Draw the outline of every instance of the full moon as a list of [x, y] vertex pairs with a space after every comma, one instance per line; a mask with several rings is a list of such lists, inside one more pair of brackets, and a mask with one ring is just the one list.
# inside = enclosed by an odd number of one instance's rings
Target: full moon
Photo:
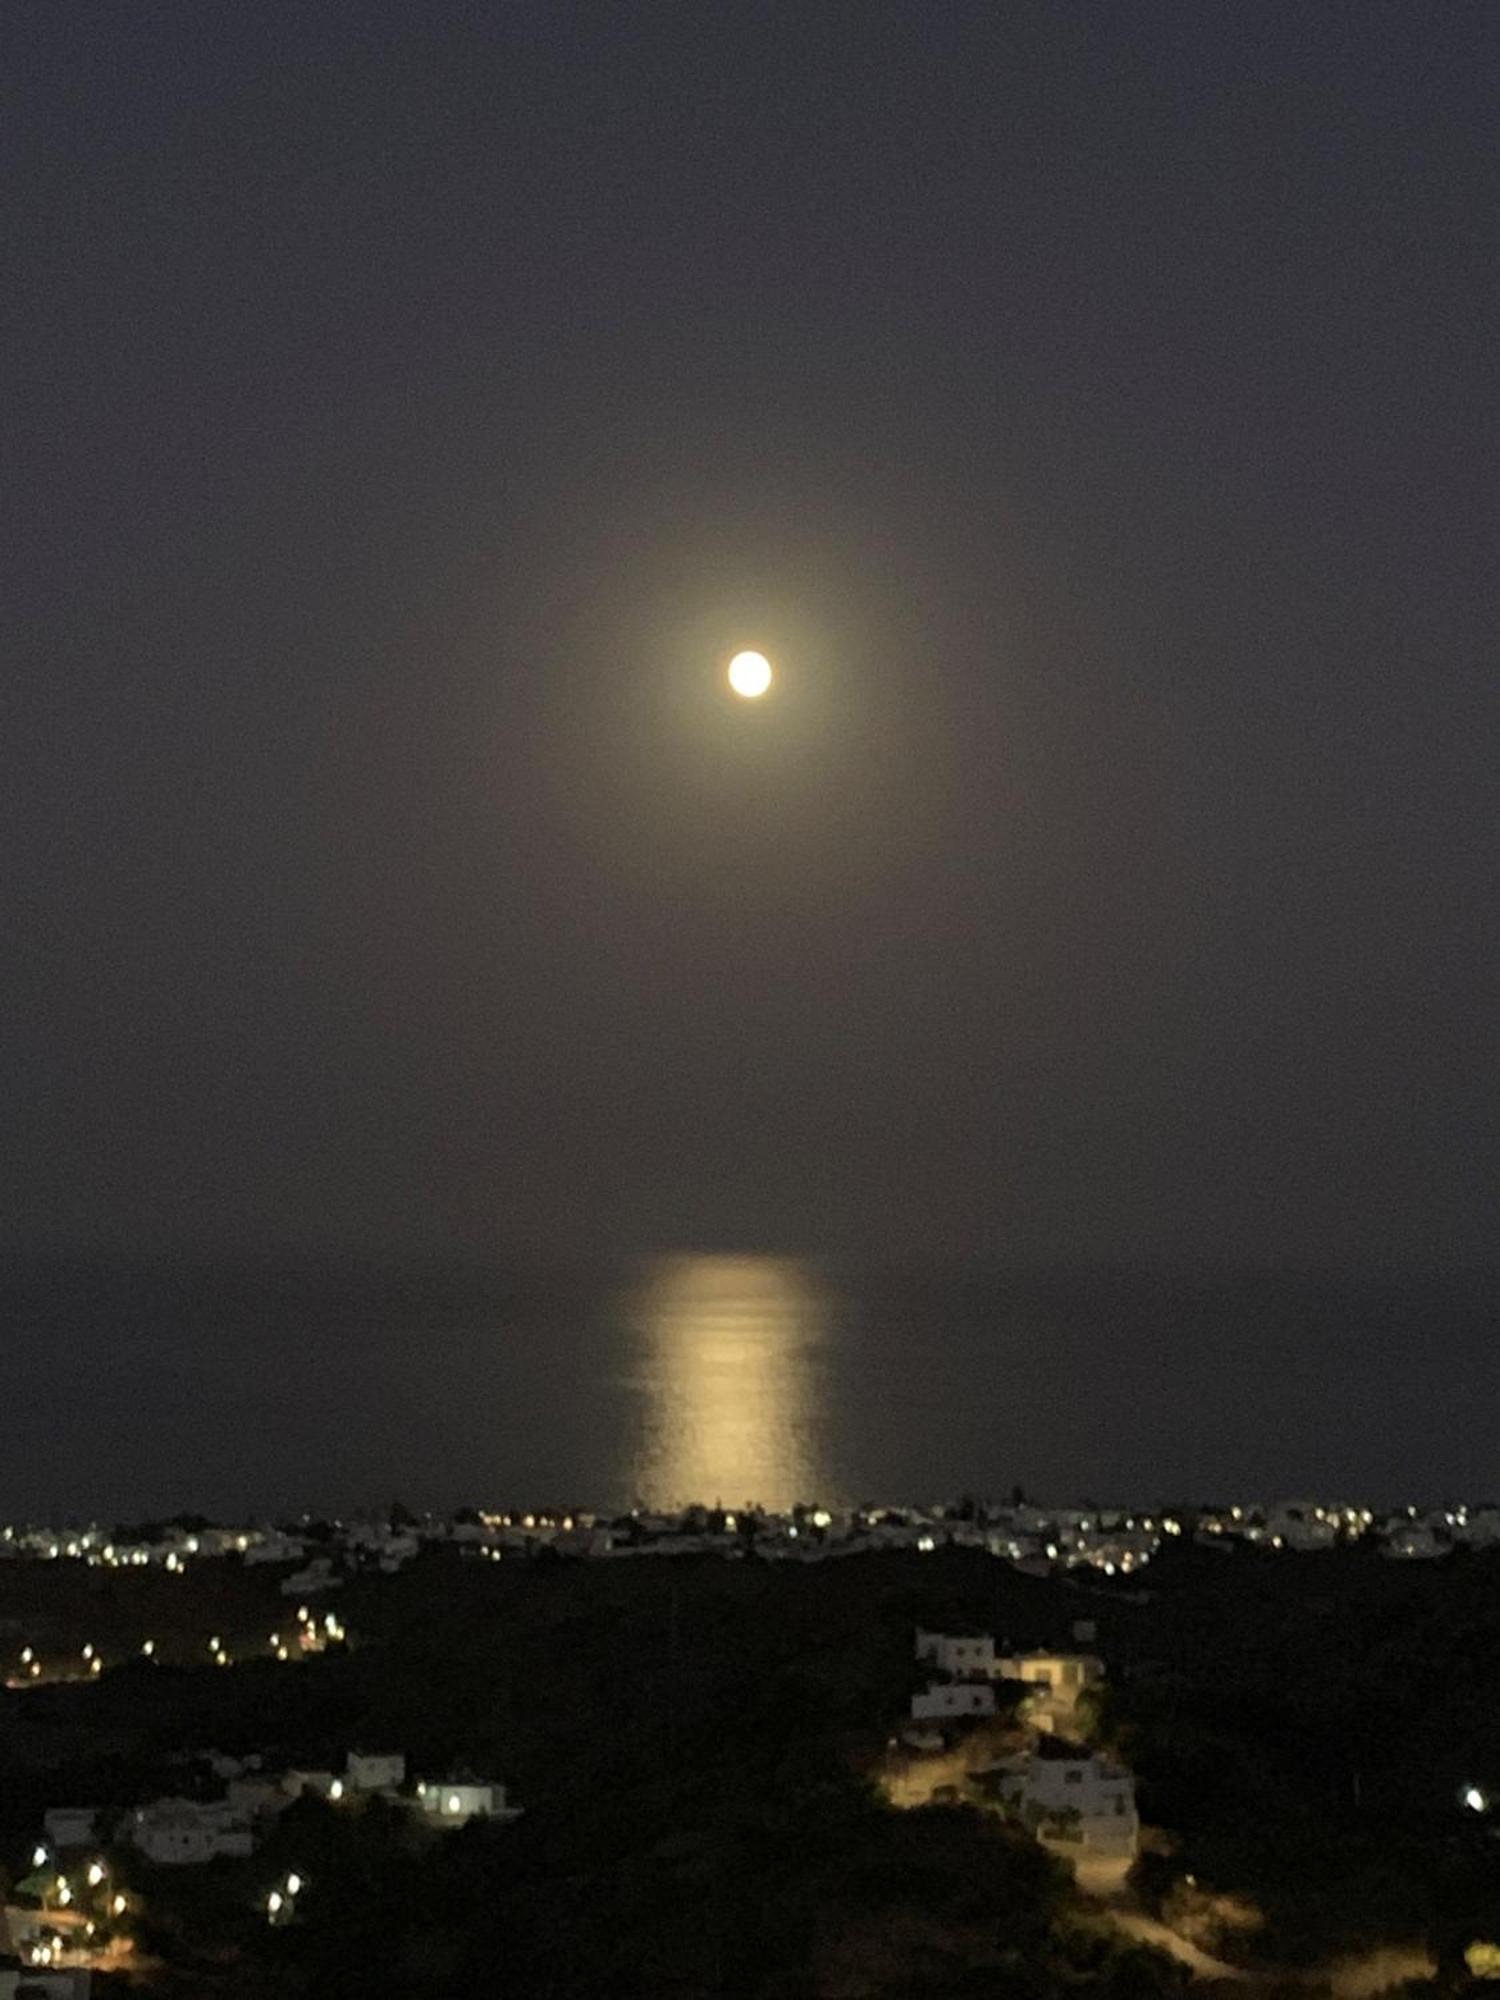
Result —
[[765, 694], [770, 687], [773, 677], [771, 665], [765, 656], [755, 651], [743, 651], [734, 656], [728, 667], [728, 681], [734, 692], [745, 699], [755, 699]]

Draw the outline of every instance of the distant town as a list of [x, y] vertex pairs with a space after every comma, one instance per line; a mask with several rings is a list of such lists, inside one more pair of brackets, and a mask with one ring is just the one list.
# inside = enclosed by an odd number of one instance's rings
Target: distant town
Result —
[[[74, 1562], [111, 1569], [159, 1567], [176, 1575], [216, 1558], [287, 1570], [278, 1587], [287, 1598], [320, 1596], [356, 1573], [396, 1573], [426, 1546], [448, 1543], [483, 1561], [545, 1554], [588, 1559], [711, 1554], [812, 1563], [876, 1551], [974, 1548], [1036, 1574], [1090, 1567], [1111, 1578], [1143, 1570], [1162, 1547], [1187, 1534], [1199, 1546], [1229, 1551], [1238, 1542], [1273, 1551], [1313, 1552], [1361, 1541], [1385, 1556], [1403, 1560], [1436, 1559], [1456, 1549], [1500, 1547], [1500, 1501], [1375, 1509], [1347, 1502], [1307, 1500], [1151, 1508], [1040, 1505], [1018, 1496], [1006, 1504], [968, 1499], [925, 1508], [894, 1505], [836, 1509], [809, 1502], [778, 1513], [747, 1503], [741, 1508], [695, 1504], [673, 1509], [634, 1508], [621, 1514], [552, 1510], [498, 1512], [467, 1508], [448, 1516], [411, 1514], [407, 1509], [351, 1519], [220, 1525], [189, 1516], [129, 1528], [8, 1523], [0, 1527], [0, 1562]], [[63, 1665], [32, 1654], [9, 1677], [12, 1686]], [[300, 1629], [277, 1635], [269, 1650], [290, 1653], [316, 1642]], [[91, 1651], [82, 1670], [97, 1674], [105, 1663]]]
[[[1327, 1644], [1330, 1619], [1414, 1602], [1380, 1575], [1447, 1571], [1492, 1594], [1500, 1548], [1500, 1503], [1391, 1508], [1308, 1500], [1143, 1508], [1039, 1505], [1018, 1491], [1008, 1500], [909, 1506], [512, 1511], [419, 1515], [399, 1504], [363, 1519], [221, 1524], [193, 1516], [128, 1526], [7, 1524], [0, 1532], [0, 1840], [5, 1889], [0, 1996], [315, 1990], [349, 1893], [331, 1884], [366, 1879], [369, 1842], [413, 1882], [443, 1869], [444, 1841], [463, 1836], [471, 1867], [520, 1868], [534, 1816], [547, 1852], [577, 1743], [594, 1730], [606, 1764], [632, 1728], [679, 1753], [700, 1692], [789, 1619], [759, 1687], [780, 1677], [797, 1690], [792, 1734], [814, 1726], [872, 1811], [995, 1828], [1062, 1870], [1076, 1919], [1172, 1980], [1282, 1978], [1295, 1927], [1204, 1833], [1161, 1824], [1201, 1674], [1215, 1710], [1255, 1644], [1205, 1670], [1203, 1621], [1265, 1620], [1310, 1619]], [[1318, 1944], [1321, 1959], [1367, 1972], [1332, 1988], [1347, 1999], [1438, 1975], [1442, 1939], [1406, 1922]], [[1488, 1844], [1500, 1753], [1488, 1740], [1423, 1781], [1443, 1852], [1472, 1825]], [[1330, 1779], [1340, 1814], [1378, 1812], [1390, 1755], [1356, 1746]], [[1465, 1977], [1500, 1959], [1494, 1933], [1466, 1920]], [[549, 1681], [579, 1677], [565, 1718], [548, 1717]], [[1274, 1968], [1256, 1961], [1260, 1936], [1276, 1937]], [[1219, 1720], [1217, 1759], [1235, 1754]], [[720, 1621], [742, 1633], [725, 1655]]]

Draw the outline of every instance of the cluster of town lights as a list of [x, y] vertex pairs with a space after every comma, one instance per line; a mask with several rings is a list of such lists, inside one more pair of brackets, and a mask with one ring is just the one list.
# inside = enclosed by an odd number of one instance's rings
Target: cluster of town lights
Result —
[[[0, 1538], [48, 1561], [77, 1560], [91, 1567], [128, 1568], [147, 1567], [157, 1558], [151, 1547], [140, 1545], [121, 1547], [103, 1537], [102, 1531], [94, 1527], [80, 1535], [62, 1538], [24, 1529], [19, 1536], [14, 1523], [0, 1529]], [[184, 1556], [197, 1556], [203, 1551], [200, 1537], [189, 1534], [178, 1548], [169, 1549], [160, 1559], [169, 1571], [185, 1570]], [[219, 1545], [223, 1553], [231, 1549], [243, 1554], [251, 1547], [252, 1536], [243, 1532]]]
[[[72, 1911], [85, 1890], [107, 1891], [100, 1913], [116, 1919], [124, 1915], [128, 1907], [128, 1897], [122, 1890], [110, 1890], [110, 1870], [104, 1859], [96, 1858], [87, 1864], [81, 1885], [77, 1889], [66, 1874], [58, 1872], [42, 1894], [42, 1908]], [[43, 1934], [28, 1950], [30, 1964], [43, 1967], [59, 1964], [68, 1950], [87, 1950], [98, 1936], [99, 1923], [87, 1916], [82, 1923], [82, 1943], [54, 1930]], [[32, 1850], [31, 1861], [34, 1869], [41, 1872], [51, 1861], [51, 1851], [45, 1843], [38, 1843]]]
[[[327, 1644], [346, 1641], [347, 1631], [338, 1617], [330, 1612], [318, 1617], [305, 1605], [297, 1610], [297, 1629], [293, 1638], [273, 1631], [266, 1642], [271, 1656], [280, 1662], [289, 1662], [300, 1652], [321, 1651]], [[19, 1653], [19, 1674], [12, 1676], [10, 1685], [44, 1679], [44, 1666], [33, 1645], [27, 1644]], [[83, 1672], [90, 1677], [102, 1675], [106, 1661], [96, 1645], [90, 1641], [81, 1648], [80, 1659]], [[222, 1636], [215, 1634], [206, 1639], [207, 1651], [215, 1666], [230, 1667], [235, 1660]], [[155, 1662], [159, 1651], [156, 1638], [145, 1638], [139, 1646], [139, 1657]], [[63, 1668], [60, 1674], [55, 1670], [48, 1678], [78, 1678], [78, 1674]]]

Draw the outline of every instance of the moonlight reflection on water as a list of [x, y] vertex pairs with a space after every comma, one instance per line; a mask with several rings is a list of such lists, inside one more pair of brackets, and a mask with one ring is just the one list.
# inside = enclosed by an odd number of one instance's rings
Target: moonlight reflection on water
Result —
[[628, 1303], [635, 1357], [631, 1378], [642, 1400], [632, 1474], [635, 1494], [647, 1507], [673, 1507], [694, 1502], [738, 1507], [752, 1501], [777, 1510], [827, 1493], [822, 1355], [831, 1322], [828, 1300], [808, 1267], [797, 1260], [773, 1256], [683, 1255], [658, 1260], [649, 1267]]

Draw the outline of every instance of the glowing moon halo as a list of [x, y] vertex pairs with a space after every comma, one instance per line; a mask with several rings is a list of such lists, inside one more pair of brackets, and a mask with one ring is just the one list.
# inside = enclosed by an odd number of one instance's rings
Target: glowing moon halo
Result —
[[753, 651], [744, 651], [735, 655], [728, 665], [727, 675], [730, 686], [736, 694], [746, 699], [755, 699], [764, 695], [770, 687], [773, 676], [771, 665], [763, 654]]

